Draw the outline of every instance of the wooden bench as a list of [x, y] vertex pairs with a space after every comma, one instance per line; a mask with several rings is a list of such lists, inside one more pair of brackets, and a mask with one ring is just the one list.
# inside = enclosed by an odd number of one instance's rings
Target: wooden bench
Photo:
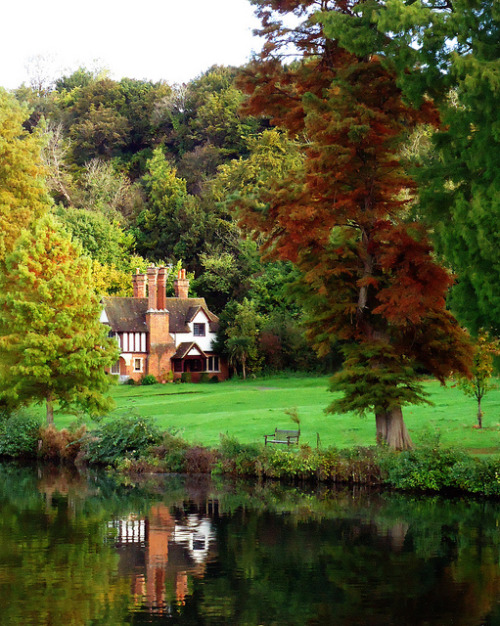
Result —
[[282, 430], [276, 428], [274, 433], [270, 435], [264, 435], [266, 447], [268, 443], [273, 444], [284, 444], [289, 446], [299, 443], [300, 430]]

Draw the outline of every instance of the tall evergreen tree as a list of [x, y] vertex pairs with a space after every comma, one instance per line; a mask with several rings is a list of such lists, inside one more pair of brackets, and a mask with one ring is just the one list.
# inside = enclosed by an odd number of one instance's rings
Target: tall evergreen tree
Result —
[[77, 406], [94, 415], [104, 412], [111, 407], [111, 400], [105, 396], [110, 380], [103, 369], [116, 361], [118, 353], [115, 342], [107, 337], [105, 328], [100, 322], [100, 302], [91, 287], [90, 262], [87, 258], [79, 256], [79, 251], [50, 215], [37, 221], [32, 229], [20, 238], [14, 250], [6, 259], [6, 272], [0, 275], [0, 398], [8, 405], [13, 406], [35, 402], [46, 402], [47, 423], [53, 423], [54, 404], [58, 402], [61, 407]]
[[500, 140], [498, 110], [500, 105], [500, 4], [495, 0], [390, 0], [386, 2], [358, 3], [353, 11], [343, 14], [331, 13], [323, 17], [327, 33], [341, 42], [344, 47], [358, 54], [379, 54], [385, 65], [396, 70], [397, 80], [407, 99], [417, 104], [432, 96], [441, 113], [441, 124], [433, 136], [434, 149], [419, 170], [418, 177], [421, 187], [420, 213], [430, 221], [437, 250], [457, 275], [457, 281], [451, 292], [450, 307], [475, 334], [481, 326], [500, 333], [500, 293], [497, 287], [500, 280], [500, 237], [498, 223], [500, 204]]
[[[264, 195], [265, 202], [256, 210], [241, 203], [242, 219], [248, 228], [267, 235], [266, 249], [271, 256], [291, 260], [303, 271], [306, 296], [313, 312], [309, 334], [319, 350], [328, 353], [332, 337], [344, 342], [345, 367], [332, 378], [332, 389], [343, 391], [343, 396], [332, 403], [330, 411], [364, 413], [371, 409], [375, 414], [378, 439], [397, 449], [412, 446], [402, 415], [402, 406], [426, 400], [418, 378], [418, 369], [424, 367], [442, 381], [454, 370], [466, 372], [472, 355], [465, 334], [445, 308], [445, 296], [452, 279], [433, 259], [425, 231], [418, 224], [405, 222], [409, 196], [416, 185], [406, 174], [398, 156], [402, 139], [418, 122], [433, 120], [433, 110], [425, 102], [418, 111], [404, 104], [393, 74], [384, 68], [377, 57], [355, 55], [324, 35], [314, 0], [255, 0], [266, 40], [261, 57], [249, 69], [242, 82], [250, 97], [247, 109], [251, 114], [268, 114], [274, 123], [302, 139], [306, 164]], [[321, 10], [350, 14], [353, 3], [327, 1], [321, 2]], [[292, 45], [301, 60], [286, 66], [281, 61]], [[297, 27], [285, 26], [279, 16], [289, 14], [302, 21]]]

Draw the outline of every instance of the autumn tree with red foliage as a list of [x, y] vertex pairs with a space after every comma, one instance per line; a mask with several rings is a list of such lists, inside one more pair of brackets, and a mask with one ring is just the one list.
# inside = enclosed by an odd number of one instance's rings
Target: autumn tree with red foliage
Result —
[[[355, 3], [345, 0], [252, 0], [262, 24], [261, 35], [266, 39], [261, 56], [250, 65], [239, 83], [248, 95], [245, 112], [270, 117], [272, 124], [286, 129], [290, 136], [303, 144], [304, 163], [276, 187], [266, 191], [265, 202], [253, 209], [243, 202], [240, 207], [241, 223], [248, 229], [267, 237], [264, 249], [269, 257], [292, 260], [303, 272], [303, 287], [313, 311], [308, 335], [321, 355], [329, 351], [332, 339], [342, 342], [345, 359], [343, 370], [332, 378], [331, 390], [343, 393], [329, 408], [329, 412], [375, 412], [377, 440], [399, 450], [413, 446], [402, 416], [403, 405], [427, 401], [417, 371], [427, 370], [443, 382], [454, 371], [467, 374], [472, 355], [467, 336], [445, 307], [445, 296], [453, 278], [435, 261], [423, 226], [407, 220], [407, 208], [414, 195], [415, 184], [405, 171], [399, 155], [401, 143], [418, 122], [434, 122], [435, 114], [430, 102], [415, 110], [405, 105], [393, 77], [374, 56], [357, 57], [324, 36], [319, 16], [326, 11], [349, 12]], [[283, 25], [283, 17], [296, 19], [295, 27]], [[284, 60], [288, 54], [294, 56], [287, 65]]]

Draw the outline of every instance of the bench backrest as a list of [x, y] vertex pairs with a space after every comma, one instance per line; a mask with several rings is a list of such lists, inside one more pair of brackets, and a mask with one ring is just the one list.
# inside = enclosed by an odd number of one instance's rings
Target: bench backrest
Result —
[[275, 429], [275, 438], [278, 439], [283, 439], [288, 437], [297, 438], [299, 437], [300, 433], [300, 431], [294, 430], [287, 430]]

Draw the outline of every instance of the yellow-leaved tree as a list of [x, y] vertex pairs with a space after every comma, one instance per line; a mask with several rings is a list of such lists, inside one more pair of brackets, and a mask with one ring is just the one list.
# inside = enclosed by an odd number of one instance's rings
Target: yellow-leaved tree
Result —
[[18, 103], [13, 96], [0, 88], [0, 264], [4, 261], [5, 257], [12, 249], [22, 230], [47, 212], [51, 204], [45, 184], [44, 173], [41, 157], [41, 139], [35, 134], [30, 134], [23, 127], [23, 123], [29, 116], [27, 110]]
[[92, 416], [106, 412], [113, 404], [106, 395], [111, 379], [104, 371], [118, 359], [118, 348], [116, 342], [108, 337], [106, 327], [100, 323], [101, 303], [92, 285], [90, 259], [81, 256], [81, 252], [53, 217], [49, 215], [36, 221], [17, 241], [15, 248], [5, 259], [5, 271], [0, 274], [0, 404], [9, 408], [36, 402], [46, 404], [48, 424], [52, 423], [55, 404], [63, 408], [76, 406]]

